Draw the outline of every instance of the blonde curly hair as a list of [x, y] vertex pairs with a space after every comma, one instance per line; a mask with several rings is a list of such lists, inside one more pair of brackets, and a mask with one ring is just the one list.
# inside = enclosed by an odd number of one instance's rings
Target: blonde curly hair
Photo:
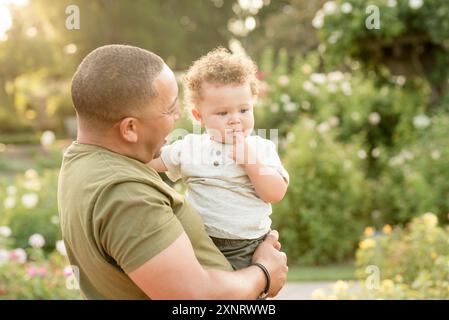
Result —
[[226, 49], [222, 47], [218, 47], [195, 61], [189, 69], [184, 77], [184, 85], [185, 99], [187, 106], [191, 111], [202, 97], [201, 92], [203, 83], [208, 83], [216, 85], [223, 85], [234, 84], [239, 85], [249, 81], [251, 91], [254, 96], [258, 95], [258, 81], [256, 77], [257, 67], [254, 61], [247, 56], [231, 53]]

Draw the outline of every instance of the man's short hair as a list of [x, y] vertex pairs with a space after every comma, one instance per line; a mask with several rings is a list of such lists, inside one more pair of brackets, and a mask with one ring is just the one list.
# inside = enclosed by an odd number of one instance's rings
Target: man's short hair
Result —
[[89, 53], [80, 64], [72, 80], [71, 89], [73, 104], [80, 119], [94, 125], [110, 125], [128, 116], [135, 116], [158, 94], [153, 86], [153, 81], [161, 72], [164, 62], [160, 57], [153, 53], [137, 47], [125, 45], [107, 45], [98, 48]]

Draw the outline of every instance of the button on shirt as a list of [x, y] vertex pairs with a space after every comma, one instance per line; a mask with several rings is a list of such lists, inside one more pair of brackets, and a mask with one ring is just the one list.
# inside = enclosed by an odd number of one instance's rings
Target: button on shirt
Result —
[[[258, 197], [254, 187], [243, 167], [235, 162], [229, 155], [233, 148], [232, 144], [225, 144], [212, 140], [209, 134], [188, 134], [182, 139], [162, 148], [161, 157], [167, 169], [167, 175], [173, 182], [181, 178], [187, 185], [186, 198], [190, 204], [194, 206], [202, 217], [208, 233], [212, 237], [231, 239], [254, 239], [262, 236], [269, 231], [271, 224], [270, 216], [272, 209], [271, 204], [265, 202]], [[257, 156], [269, 169], [261, 174], [272, 174], [277, 171], [287, 182], [290, 177], [282, 165], [273, 142], [258, 136], [250, 136], [246, 138], [248, 143], [256, 147]]]

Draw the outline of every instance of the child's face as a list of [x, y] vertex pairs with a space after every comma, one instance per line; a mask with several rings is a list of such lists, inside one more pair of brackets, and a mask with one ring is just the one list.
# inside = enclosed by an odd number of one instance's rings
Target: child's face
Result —
[[254, 127], [254, 122], [253, 105], [255, 99], [251, 91], [249, 83], [239, 85], [213, 85], [205, 82], [202, 89], [202, 98], [197, 104], [197, 108], [193, 109], [192, 113], [197, 120], [205, 127], [212, 138], [216, 141], [227, 143], [232, 143], [236, 135], [242, 135], [246, 137], [250, 135]]

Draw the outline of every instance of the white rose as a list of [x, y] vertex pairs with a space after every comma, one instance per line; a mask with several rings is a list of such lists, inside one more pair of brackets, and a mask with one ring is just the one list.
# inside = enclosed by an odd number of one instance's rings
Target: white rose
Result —
[[38, 174], [36, 170], [32, 169], [27, 169], [29, 170], [26, 170], [25, 174], [25, 178], [28, 179], [36, 179], [38, 178]]
[[381, 116], [376, 112], [374, 112], [369, 115], [368, 120], [370, 124], [375, 125], [379, 124], [380, 120], [381, 120]]
[[367, 154], [365, 150], [359, 150], [357, 153], [358, 157], [361, 159], [365, 159], [367, 156]]
[[409, 7], [413, 9], [419, 9], [423, 4], [423, 0], [409, 0]]
[[285, 103], [283, 107], [284, 111], [288, 112], [292, 112], [297, 110], [298, 108], [298, 104], [293, 102], [289, 102]]
[[331, 82], [339, 82], [343, 80], [344, 76], [342, 72], [338, 71], [333, 71], [335, 72], [330, 72], [327, 76], [327, 80]]
[[305, 81], [303, 84], [303, 89], [307, 91], [307, 92], [311, 92], [315, 90], [315, 88], [312, 82], [308, 81]]
[[12, 232], [10, 228], [6, 226], [0, 226], [0, 236], [1, 236], [5, 238], [9, 237], [10, 236]]
[[310, 79], [317, 84], [324, 84], [326, 82], [327, 78], [325, 74], [321, 73], [313, 73], [312, 75], [311, 73]]
[[413, 118], [413, 123], [416, 128], [421, 129], [428, 127], [430, 124], [430, 119], [425, 115], [418, 115]]
[[324, 23], [324, 15], [322, 11], [320, 9], [316, 14], [313, 20], [312, 21], [312, 26], [317, 29], [319, 29], [323, 27]]
[[337, 9], [337, 5], [336, 5], [335, 1], [327, 1], [323, 6], [323, 10], [325, 13], [330, 15], [335, 13]]
[[41, 137], [40, 141], [42, 146], [47, 147], [51, 146], [54, 143], [55, 139], [55, 134], [51, 131], [44, 131]]
[[352, 5], [350, 3], [346, 2], [341, 5], [341, 11], [346, 14], [350, 13], [352, 10]]
[[24, 249], [20, 248], [16, 248], [10, 252], [10, 256], [11, 260], [16, 260], [20, 263], [22, 264], [26, 262], [27, 258], [27, 255]]
[[378, 158], [380, 154], [380, 150], [378, 148], [374, 148], [371, 152], [371, 154], [374, 158]]
[[397, 1], [395, 0], [388, 0], [387, 2], [387, 6], [392, 7], [396, 7], [397, 5]]
[[22, 203], [26, 208], [30, 209], [34, 208], [37, 204], [39, 200], [39, 198], [37, 194], [35, 193], [27, 193], [22, 196]]
[[40, 234], [36, 233], [36, 234], [31, 235], [28, 241], [29, 245], [34, 248], [38, 248], [37, 249], [41, 248], [45, 245], [45, 241], [44, 237]]

